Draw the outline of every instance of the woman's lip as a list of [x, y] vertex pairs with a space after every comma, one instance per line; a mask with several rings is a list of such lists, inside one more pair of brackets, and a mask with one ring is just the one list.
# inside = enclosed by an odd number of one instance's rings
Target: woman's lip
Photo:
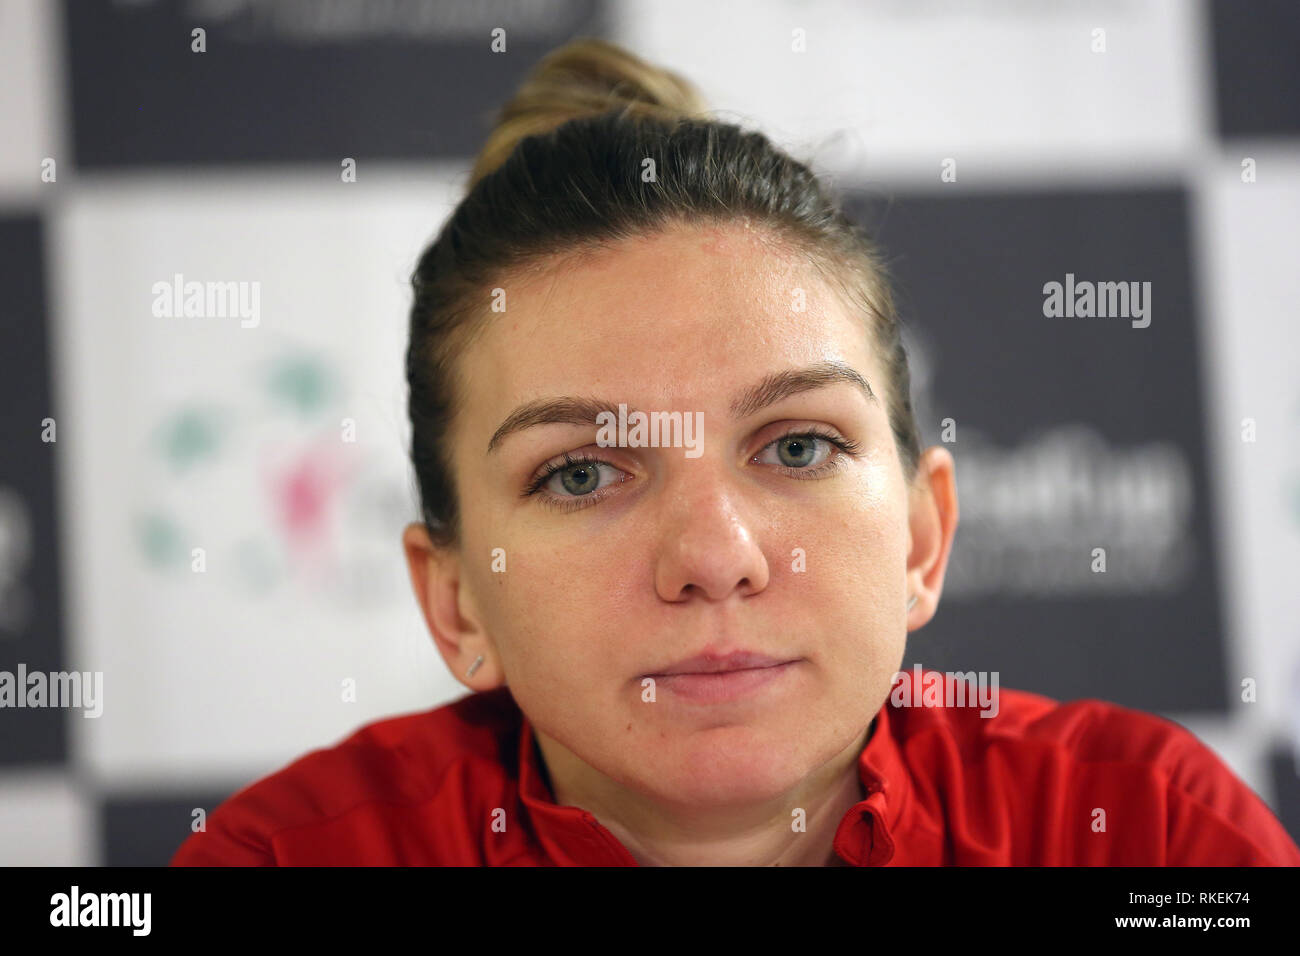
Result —
[[653, 678], [658, 686], [679, 697], [699, 703], [721, 703], [735, 700], [778, 685], [794, 670], [800, 660], [791, 660], [773, 665], [738, 669], [726, 671], [646, 675]]
[[702, 674], [714, 674], [753, 669], [759, 669], [773, 667], [788, 663], [794, 659], [774, 657], [754, 652], [740, 651], [722, 654], [711, 651], [707, 651], [679, 662], [658, 673], [651, 673], [644, 676], [657, 677]]

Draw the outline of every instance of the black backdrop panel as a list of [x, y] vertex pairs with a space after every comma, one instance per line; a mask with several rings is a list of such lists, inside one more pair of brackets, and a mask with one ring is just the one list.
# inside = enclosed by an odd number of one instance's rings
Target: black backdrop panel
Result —
[[[1125, 192], [1031, 192], [849, 198], [849, 213], [871, 227], [884, 246], [898, 281], [900, 310], [917, 346], [914, 398], [925, 445], [941, 443], [944, 418], [955, 423], [954, 454], [961, 514], [944, 597], [934, 621], [910, 637], [906, 661], [945, 670], [997, 670], [1003, 686], [1028, 689], [1062, 699], [1097, 697], [1154, 711], [1225, 711], [1227, 683], [1207, 468], [1199, 320], [1192, 283], [1186, 192], [1173, 187]], [[1130, 299], [1127, 317], [1047, 317], [1045, 285], [1074, 282], [1076, 304], [1084, 283], [1149, 283], [1149, 300]], [[1105, 571], [1099, 571], [1094, 549], [1104, 549]]]
[[157, 798], [128, 795], [107, 798], [100, 807], [100, 829], [104, 836], [105, 856], [103, 864], [109, 866], [166, 866], [184, 841], [191, 835], [195, 808], [202, 808], [207, 816], [231, 796], [236, 788], [167, 795]]
[[1300, 4], [1293, 0], [1213, 0], [1210, 32], [1219, 134], [1224, 137], [1244, 137], [1300, 134]]
[[[257, 162], [451, 157], [475, 156], [496, 112], [539, 58], [577, 33], [603, 35], [604, 10], [595, 0], [551, 0], [530, 4], [467, 0], [443, 3], [224, 3], [198, 7], [177, 3], [70, 2], [64, 5], [76, 157], [80, 167]], [[492, 29], [505, 29], [506, 52], [491, 51]], [[192, 30], [205, 29], [206, 52], [192, 52]]]
[[1278, 738], [1269, 750], [1267, 757], [1274, 797], [1273, 807], [1278, 817], [1294, 840], [1300, 843], [1300, 764], [1295, 750], [1289, 741]]
[[[64, 671], [59, 550], [55, 520], [55, 444], [42, 441], [44, 419], [53, 418], [56, 429], [62, 427], [53, 407], [47, 330], [43, 232], [39, 218], [0, 218], [0, 409], [0, 567], [0, 671], [7, 672], [24, 701], [32, 684], [22, 677]], [[54, 699], [46, 696], [46, 706], [0, 708], [0, 765], [62, 763], [67, 757], [65, 722], [69, 713], [82, 720], [81, 711], [48, 706]]]

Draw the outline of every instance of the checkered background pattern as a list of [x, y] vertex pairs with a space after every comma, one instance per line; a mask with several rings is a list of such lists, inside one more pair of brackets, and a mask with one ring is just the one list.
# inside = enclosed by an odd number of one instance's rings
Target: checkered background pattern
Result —
[[[927, 444], [951, 440], [963, 513], [939, 615], [910, 639], [905, 667], [999, 671], [1002, 684], [1066, 699], [1094, 696], [1165, 715], [1197, 732], [1300, 835], [1300, 354], [1295, 308], [1300, 239], [1300, 6], [1289, 0], [810, 0], [704, 4], [682, 0], [465, 0], [346, 3], [333, 0], [0, 0], [0, 618], [0, 670], [102, 672], [101, 716], [67, 708], [0, 708], [0, 864], [164, 864], [189, 832], [195, 808], [210, 810], [239, 787], [375, 718], [434, 706], [464, 694], [437, 656], [410, 593], [397, 535], [417, 513], [407, 461], [403, 363], [410, 268], [455, 203], [495, 110], [543, 53], [580, 34], [604, 36], [695, 80], [722, 118], [758, 128], [827, 177], [884, 244], [895, 270], [913, 364], [914, 398]], [[1151, 282], [1150, 321], [1044, 317], [1043, 286], [1077, 280]], [[260, 322], [156, 316], [154, 284], [195, 280], [259, 282]], [[1107, 548], [1107, 573], [1089, 570], [1091, 548]], [[338, 440], [346, 418], [357, 440]]]

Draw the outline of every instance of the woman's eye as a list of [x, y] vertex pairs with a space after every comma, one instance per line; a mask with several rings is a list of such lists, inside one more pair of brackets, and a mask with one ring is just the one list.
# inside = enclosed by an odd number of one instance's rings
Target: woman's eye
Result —
[[[833, 442], [829, 439], [811, 434], [785, 435], [768, 446], [754, 459], [763, 463], [776, 464], [798, 470], [812, 468], [825, 462], [831, 453]], [[770, 451], [773, 457], [766, 457]]]
[[606, 463], [590, 461], [585, 461], [557, 468], [540, 486], [558, 497], [580, 497], [588, 495], [615, 482], [621, 471]]

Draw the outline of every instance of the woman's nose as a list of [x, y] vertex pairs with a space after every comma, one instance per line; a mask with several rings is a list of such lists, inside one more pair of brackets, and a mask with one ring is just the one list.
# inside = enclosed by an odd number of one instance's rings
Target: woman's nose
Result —
[[696, 459], [699, 474], [694, 482], [683, 481], [665, 508], [656, 567], [656, 588], [661, 598], [671, 602], [685, 601], [695, 593], [713, 601], [722, 601], [738, 590], [743, 598], [760, 592], [768, 585], [769, 571], [751, 516], [722, 476], [705, 477], [708, 466]]

